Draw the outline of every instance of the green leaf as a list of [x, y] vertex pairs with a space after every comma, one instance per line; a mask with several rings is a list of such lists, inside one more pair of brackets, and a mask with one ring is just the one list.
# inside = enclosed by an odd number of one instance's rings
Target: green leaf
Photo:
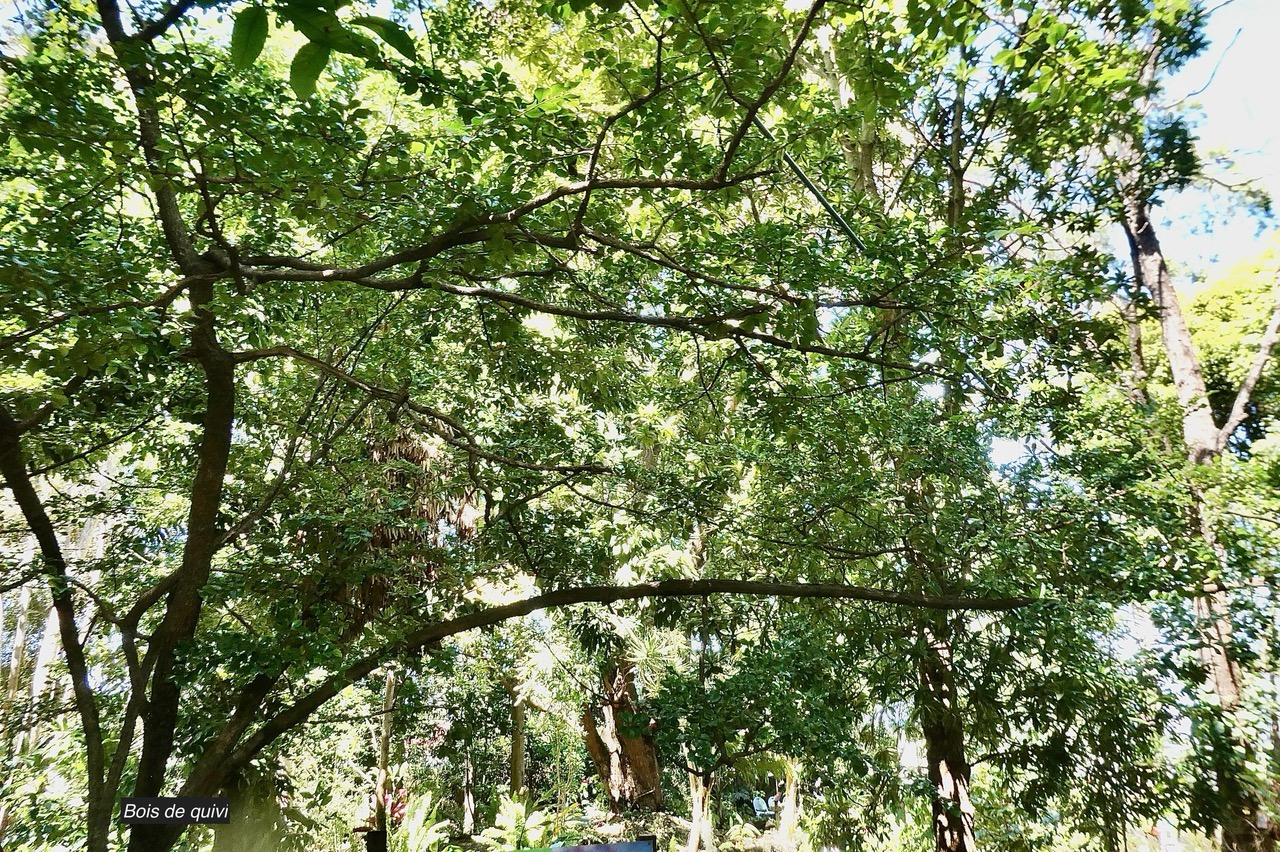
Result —
[[231, 59], [234, 66], [242, 69], [250, 67], [260, 54], [263, 48], [270, 29], [269, 15], [265, 7], [254, 6], [243, 10], [236, 16], [233, 28], [231, 42]]
[[299, 50], [293, 59], [290, 70], [290, 84], [300, 99], [307, 99], [315, 93], [317, 80], [327, 65], [330, 57], [330, 48], [314, 43], [308, 43]]
[[290, 21], [311, 42], [330, 49], [371, 60], [377, 58], [379, 54], [376, 44], [370, 39], [346, 28], [336, 15], [328, 11], [296, 8], [290, 10]]
[[416, 61], [417, 57], [416, 48], [410, 35], [398, 24], [388, 19], [375, 16], [361, 16], [351, 20], [352, 24], [363, 27], [372, 31], [391, 47], [410, 60]]

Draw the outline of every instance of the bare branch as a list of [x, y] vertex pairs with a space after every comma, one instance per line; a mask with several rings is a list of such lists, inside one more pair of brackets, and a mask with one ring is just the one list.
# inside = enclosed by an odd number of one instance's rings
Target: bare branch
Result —
[[[21, 435], [43, 424], [60, 405], [56, 401], [52, 400], [42, 406], [34, 413], [19, 423], [16, 430]], [[69, 397], [83, 385], [87, 379], [87, 375], [78, 375], [62, 386], [61, 392], [64, 397]]]
[[23, 586], [41, 576], [42, 572], [38, 571], [30, 571], [13, 579], [0, 584], [0, 594], [8, 593]]
[[1247, 407], [1254, 391], [1264, 372], [1272, 351], [1280, 337], [1280, 271], [1277, 271], [1275, 293], [1276, 301], [1267, 327], [1258, 345], [1256, 358], [1243, 380], [1238, 392], [1230, 415], [1219, 433], [1218, 440], [1219, 449], [1225, 448], [1226, 444], [1230, 437], [1247, 417]]
[[189, 285], [205, 280], [214, 280], [225, 275], [218, 273], [186, 278], [167, 288], [156, 299], [146, 300], [129, 300], [58, 313], [41, 323], [13, 334], [0, 337], [0, 341], [8, 345], [14, 345], [58, 326], [74, 318], [104, 314], [130, 308], [167, 308]]
[[136, 42], [124, 29], [118, 0], [99, 0], [97, 7], [108, 41], [132, 91], [138, 117], [138, 145], [143, 155], [152, 183], [158, 217], [169, 249], [179, 268], [188, 276], [210, 273], [209, 264], [195, 249], [185, 222], [173, 184], [166, 175], [165, 160], [162, 150], [159, 112], [150, 90], [153, 82], [151, 70], [138, 55]]

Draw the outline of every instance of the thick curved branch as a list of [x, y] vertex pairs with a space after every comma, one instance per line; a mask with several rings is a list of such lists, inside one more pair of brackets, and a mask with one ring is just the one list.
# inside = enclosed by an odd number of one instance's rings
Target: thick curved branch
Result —
[[583, 229], [583, 236], [592, 241], [680, 274], [694, 282], [701, 282], [713, 287], [753, 294], [799, 306], [804, 305], [807, 301], [802, 297], [772, 289], [736, 283], [714, 276], [682, 263], [651, 243], [639, 244], [588, 229]]
[[[509, 304], [539, 313], [590, 322], [610, 322], [666, 328], [691, 334], [709, 340], [753, 340], [780, 349], [860, 362], [913, 375], [943, 377], [940, 372], [926, 365], [898, 362], [863, 351], [840, 349], [822, 344], [803, 343], [765, 332], [732, 325], [750, 313], [706, 316], [680, 316], [641, 314], [617, 309], [587, 310], [541, 302], [515, 293], [486, 287], [457, 285], [438, 280], [428, 280], [422, 270], [412, 275], [391, 279], [379, 279], [372, 276], [393, 266], [413, 260], [425, 261], [451, 246], [482, 242], [489, 237], [485, 232], [464, 232], [454, 236], [457, 240], [446, 245], [434, 241], [430, 249], [424, 247], [360, 267], [339, 269], [282, 257], [251, 259], [273, 269], [245, 269], [245, 276], [262, 280], [316, 282], [321, 281], [345, 281], [366, 288], [389, 293], [428, 289], [436, 289], [456, 295]], [[581, 250], [576, 239], [539, 234], [532, 237], [537, 244]], [[604, 246], [617, 242], [593, 233], [590, 239]], [[689, 274], [715, 285], [718, 281], [689, 269]], [[684, 269], [664, 261], [660, 266], [684, 273]], [[784, 296], [768, 292], [768, 297], [786, 300]], [[863, 301], [845, 300], [847, 304], [863, 305]], [[749, 288], [730, 285], [730, 289], [741, 291]], [[768, 310], [768, 305], [761, 305], [757, 314]], [[535, 274], [549, 274], [555, 270], [540, 270]], [[618, 245], [618, 250], [636, 253]]]
[[[42, 425], [53, 413], [59, 406], [58, 402], [50, 400], [35, 412], [16, 425], [19, 436]], [[74, 377], [61, 388], [60, 393], [65, 397], [71, 397], [87, 380], [87, 374]]]
[[[478, 221], [469, 221], [451, 227], [419, 245], [357, 267], [340, 268], [309, 262], [292, 256], [254, 256], [242, 258], [241, 273], [247, 278], [263, 281], [291, 281], [312, 282], [335, 281], [357, 282], [367, 286], [373, 286], [372, 277], [398, 266], [428, 261], [451, 248], [483, 242], [490, 238], [489, 224]], [[402, 285], [411, 279], [406, 278], [395, 282], [384, 282], [378, 289], [393, 290], [410, 288], [390, 286], [398, 283]]]
[[0, 405], [0, 472], [40, 549], [57, 618], [64, 657], [72, 681], [73, 693], [85, 740], [86, 766], [89, 777], [89, 809], [91, 819], [98, 816], [102, 808], [110, 805], [103, 800], [102, 784], [105, 770], [105, 754], [99, 709], [89, 678], [89, 668], [76, 621], [76, 610], [67, 569], [68, 565], [52, 521], [30, 479], [20, 441], [19, 425], [5, 406]]
[[110, 313], [120, 310], [135, 308], [147, 309], [152, 308], [166, 309], [190, 285], [199, 281], [213, 280], [223, 277], [224, 273], [213, 273], [208, 275], [186, 278], [167, 288], [156, 298], [148, 300], [129, 300], [57, 313], [40, 323], [6, 336], [0, 337], [0, 343], [7, 345], [16, 345], [73, 319], [90, 316]]
[[[672, 178], [596, 178], [558, 186], [514, 208], [473, 218], [457, 223], [418, 245], [356, 267], [335, 267], [304, 261], [296, 257], [263, 255], [243, 258], [240, 271], [245, 277], [265, 281], [346, 281], [388, 291], [412, 289], [413, 277], [384, 281], [373, 280], [375, 276], [399, 266], [429, 261], [449, 249], [484, 242], [491, 238], [495, 226], [514, 225], [529, 215], [559, 200], [599, 191], [644, 189], [714, 191], [729, 188], [766, 175], [769, 171], [756, 171], [730, 177], [694, 179]], [[535, 241], [541, 245], [570, 249], [580, 249], [577, 237], [539, 234]]]
[[675, 579], [624, 586], [600, 586], [560, 589], [504, 605], [489, 607], [420, 629], [352, 664], [268, 719], [253, 735], [220, 760], [202, 759], [203, 771], [192, 772], [180, 795], [203, 795], [215, 790], [230, 769], [242, 765], [289, 730], [305, 722], [320, 707], [351, 683], [363, 678], [397, 654], [420, 652], [449, 637], [478, 628], [488, 627], [541, 610], [585, 603], [605, 603], [655, 597], [705, 597], [716, 593], [768, 597], [841, 599], [940, 610], [1007, 611], [1043, 602], [1030, 596], [990, 599], [964, 597], [935, 597], [852, 585], [720, 579]]

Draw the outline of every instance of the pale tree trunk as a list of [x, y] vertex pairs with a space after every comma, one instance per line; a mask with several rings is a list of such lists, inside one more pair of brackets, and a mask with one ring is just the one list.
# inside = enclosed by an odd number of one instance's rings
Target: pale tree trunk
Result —
[[38, 703], [51, 684], [50, 670], [57, 653], [57, 614], [51, 607], [46, 612], [45, 621], [37, 654], [33, 665], [30, 688], [31, 698]]
[[[15, 685], [23, 692], [27, 707], [37, 711], [24, 717], [13, 741], [14, 753], [33, 749], [39, 737], [40, 718], [38, 713], [44, 695], [50, 684], [50, 669], [58, 652], [58, 614], [52, 604], [44, 605], [33, 598], [20, 625], [28, 632], [38, 622], [42, 621], [43, 625], [39, 636], [36, 655], [32, 661], [26, 689], [22, 689], [21, 680]], [[77, 559], [101, 559], [103, 531], [101, 523], [91, 520], [84, 524], [78, 538]], [[87, 582], [91, 584], [98, 580], [99, 572], [93, 571], [86, 574]], [[86, 614], [77, 620], [87, 622], [90, 605], [85, 603]], [[15, 684], [11, 681], [8, 688], [14, 688]], [[30, 640], [24, 635], [24, 642]]]
[[778, 831], [781, 840], [786, 844], [797, 845], [799, 840], [799, 796], [798, 792], [799, 776], [799, 762], [788, 758], [784, 760], [784, 778], [786, 786], [786, 791], [779, 816]]
[[462, 819], [461, 831], [463, 835], [470, 837], [475, 831], [476, 805], [474, 791], [474, 769], [471, 754], [471, 744], [469, 740], [466, 744], [466, 751], [463, 764]]
[[854, 106], [862, 112], [857, 128], [845, 128], [837, 137], [845, 158], [846, 167], [854, 187], [878, 208], [882, 203], [874, 172], [877, 116], [877, 105], [869, 93], [864, 92], [860, 99], [855, 94], [852, 81], [840, 73], [836, 65], [834, 55], [829, 51], [824, 51], [821, 56], [821, 65], [814, 63], [809, 66], [832, 90], [842, 111], [848, 111]]
[[214, 830], [213, 852], [275, 852], [287, 846], [287, 839], [281, 830], [283, 820], [278, 791], [271, 781], [260, 776], [250, 780], [238, 775], [228, 780], [224, 792], [228, 800], [232, 818], [230, 823], [217, 825]]
[[1131, 198], [1125, 202], [1125, 229], [1129, 240], [1132, 260], [1138, 282], [1149, 291], [1158, 314], [1162, 339], [1182, 414], [1182, 425], [1184, 441], [1191, 459], [1197, 462], [1211, 461], [1219, 452], [1219, 429], [1214, 421], [1200, 364], [1158, 240], [1149, 217], [1149, 206], [1145, 200]]
[[[43, 703], [44, 695], [51, 685], [50, 668], [57, 653], [57, 636], [58, 624], [56, 611], [50, 606], [47, 611], [38, 649], [33, 665], [30, 681], [30, 699], [33, 707], [39, 708]], [[29, 749], [33, 748], [39, 735], [39, 719], [32, 719], [26, 728], [14, 750]]]
[[709, 852], [715, 852], [714, 817], [711, 807], [711, 795], [714, 777], [709, 773], [702, 774], [689, 772], [691, 815], [691, 824], [689, 837], [686, 846], [686, 852], [699, 852], [700, 848]]
[[932, 813], [936, 852], [974, 852], [977, 848], [974, 829], [975, 811], [970, 792], [970, 767], [966, 759], [964, 723], [958, 701], [949, 643], [926, 632], [926, 646], [919, 665], [918, 711], [924, 737], [928, 775], [934, 791]]
[[688, 838], [686, 843], [685, 852], [698, 852], [701, 835], [701, 819], [702, 807], [701, 778], [691, 771], [688, 775], [690, 796], [690, 826]]
[[638, 736], [628, 734], [622, 717], [637, 712], [638, 695], [636, 690], [634, 665], [625, 661], [615, 661], [606, 668], [602, 678], [603, 696], [599, 708], [585, 707], [583, 717], [584, 740], [589, 753], [609, 797], [611, 808], [616, 814], [631, 809], [655, 811], [662, 807], [661, 773], [654, 741], [647, 731]]
[[[1183, 440], [1188, 459], [1195, 464], [1214, 464], [1232, 435], [1245, 418], [1250, 398], [1280, 334], [1280, 288], [1277, 304], [1225, 424], [1217, 425], [1210, 405], [1202, 369], [1150, 217], [1150, 204], [1144, 196], [1131, 189], [1125, 198], [1123, 220], [1137, 284], [1149, 292], [1157, 312], [1163, 344], [1181, 411]], [[1193, 487], [1190, 526], [1216, 558], [1203, 580], [1204, 593], [1195, 599], [1194, 610], [1203, 635], [1200, 656], [1209, 687], [1221, 711], [1234, 752], [1245, 760], [1220, 760], [1216, 778], [1222, 808], [1218, 821], [1222, 829], [1222, 844], [1225, 852], [1251, 852], [1269, 847], [1269, 831], [1259, 826], [1261, 809], [1259, 790], [1249, 789], [1239, 776], [1239, 765], [1251, 759], [1258, 747], [1240, 714], [1243, 701], [1241, 666], [1233, 651], [1231, 603], [1220, 573], [1226, 566], [1226, 554], [1206, 510], [1201, 492]], [[1129, 317], [1136, 400], [1146, 400], [1139, 383], [1145, 376], [1140, 350], [1133, 346], [1137, 317]]]

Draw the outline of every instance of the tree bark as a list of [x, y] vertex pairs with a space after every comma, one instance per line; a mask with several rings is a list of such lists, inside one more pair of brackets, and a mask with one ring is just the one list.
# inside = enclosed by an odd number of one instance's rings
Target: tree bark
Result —
[[212, 852], [274, 852], [284, 846], [286, 840], [280, 829], [282, 815], [277, 791], [273, 784], [260, 778], [252, 782], [238, 775], [228, 783], [225, 790], [232, 817], [230, 823], [216, 826]]
[[[1258, 791], [1250, 788], [1241, 777], [1240, 769], [1257, 751], [1247, 725], [1239, 718], [1243, 700], [1241, 667], [1234, 650], [1231, 603], [1218, 573], [1226, 567], [1226, 553], [1204, 508], [1202, 493], [1193, 487], [1190, 529], [1203, 540], [1215, 558], [1204, 578], [1205, 593], [1194, 600], [1194, 611], [1204, 637], [1198, 653], [1231, 743], [1230, 752], [1217, 761], [1216, 776], [1221, 811], [1218, 819], [1224, 852], [1257, 852], [1265, 847], [1267, 831], [1258, 825], [1261, 803]], [[1200, 363], [1150, 217], [1150, 202], [1140, 193], [1132, 190], [1125, 196], [1122, 222], [1129, 244], [1136, 283], [1150, 293], [1158, 314], [1162, 339], [1181, 411], [1184, 444], [1188, 459], [1194, 464], [1212, 464], [1218, 459], [1237, 423], [1234, 414], [1221, 429], [1214, 420]], [[1249, 376], [1242, 388], [1235, 408], [1242, 409], [1274, 345], [1274, 316]]]
[[474, 770], [471, 755], [471, 743], [467, 742], [463, 765], [462, 818], [461, 830], [463, 835], [470, 837], [475, 832], [475, 821], [476, 807], [474, 791]]
[[[3, 704], [0, 708], [0, 723], [15, 715], [17, 700], [21, 683], [21, 674], [25, 666], [26, 656], [27, 627], [33, 607], [30, 585], [24, 585], [21, 589], [17, 608], [15, 614], [16, 618], [13, 636], [13, 648], [5, 687]], [[9, 742], [10, 734], [17, 733], [4, 730], [4, 743]]]
[[974, 828], [975, 810], [970, 794], [970, 770], [965, 751], [965, 731], [959, 706], [949, 643], [926, 632], [926, 648], [919, 665], [920, 682], [917, 701], [924, 739], [929, 778], [934, 790], [932, 812], [936, 852], [973, 852], [977, 849]]
[[[30, 674], [25, 679], [27, 686], [22, 689], [22, 678], [15, 683], [11, 680], [8, 688], [15, 691], [9, 696], [8, 709], [0, 714], [0, 744], [11, 743], [11, 753], [16, 754], [32, 750], [38, 741], [40, 724], [39, 710], [49, 683], [49, 668], [56, 653], [58, 623], [56, 611], [51, 607], [40, 606], [33, 597], [24, 617], [20, 610], [14, 641], [24, 643], [30, 641], [24, 634], [39, 620], [39, 612], [44, 612], [37, 653], [32, 663]], [[25, 656], [25, 649], [16, 648], [12, 662], [18, 662], [20, 655]], [[3, 730], [6, 718], [14, 726], [8, 731]]]
[[1125, 202], [1123, 223], [1130, 246], [1131, 257], [1138, 283], [1149, 291], [1158, 312], [1162, 338], [1182, 415], [1184, 441], [1192, 461], [1199, 463], [1212, 460], [1220, 451], [1219, 430], [1214, 421], [1201, 366], [1157, 237], [1151, 222], [1149, 205], [1145, 199], [1130, 197]]
[[1131, 401], [1137, 405], [1144, 406], [1150, 404], [1147, 389], [1148, 374], [1144, 352], [1141, 323], [1132, 295], [1120, 302], [1120, 310], [1126, 326], [1130, 359], [1129, 394]]
[[[182, 562], [166, 602], [164, 615], [148, 647], [145, 663], [152, 665], [149, 701], [142, 716], [143, 726], [142, 747], [134, 796], [159, 796], [163, 789], [169, 759], [174, 751], [182, 689], [174, 677], [179, 645], [195, 636], [203, 606], [202, 590], [208, 580], [218, 545], [218, 517], [229, 460], [236, 403], [235, 364], [217, 342], [215, 318], [210, 308], [214, 289], [210, 282], [191, 286], [190, 299], [196, 320], [191, 333], [191, 350], [205, 373], [205, 402], [204, 423], [195, 474], [191, 486]], [[182, 832], [171, 826], [136, 825], [132, 828], [129, 852], [166, 852]]]
[[396, 689], [395, 672], [389, 669], [386, 673], [381, 719], [380, 734], [378, 740], [378, 763], [375, 811], [375, 830], [385, 833], [388, 829], [388, 807], [391, 791], [390, 786], [389, 765], [392, 728], [392, 714]]
[[[661, 773], [655, 744], [648, 726], [638, 734], [634, 728], [644, 717], [637, 713], [638, 694], [636, 690], [634, 665], [624, 661], [612, 661], [604, 672], [602, 679], [602, 700], [597, 709], [589, 706], [584, 710], [583, 723], [585, 743], [608, 796], [614, 814], [629, 810], [657, 811], [662, 807]], [[598, 723], [595, 718], [597, 711], [601, 717]]]
[[87, 787], [86, 816], [87, 852], [106, 852], [116, 791], [107, 784], [105, 750], [100, 711], [89, 678], [89, 668], [76, 619], [76, 605], [69, 580], [68, 565], [54, 525], [31, 481], [21, 443], [21, 428], [5, 406], [0, 404], [0, 471], [39, 547], [42, 564], [58, 620], [59, 636], [70, 677], [70, 683], [85, 740]]
[[509, 783], [511, 795], [515, 796], [525, 789], [526, 785], [527, 704], [514, 687], [511, 690], [512, 702], [510, 710], [511, 732], [511, 745]]
[[[29, 695], [32, 706], [37, 708], [42, 705], [44, 696], [50, 685], [51, 678], [50, 669], [57, 652], [57, 613], [51, 606], [46, 612], [44, 625], [30, 679]], [[15, 750], [29, 749], [33, 747], [39, 735], [38, 719], [29, 722], [15, 745]]]
[[702, 774], [689, 772], [690, 787], [691, 819], [690, 832], [685, 852], [699, 852], [700, 847], [708, 852], [715, 852], [714, 817], [711, 808], [711, 795], [714, 777], [710, 773]]

